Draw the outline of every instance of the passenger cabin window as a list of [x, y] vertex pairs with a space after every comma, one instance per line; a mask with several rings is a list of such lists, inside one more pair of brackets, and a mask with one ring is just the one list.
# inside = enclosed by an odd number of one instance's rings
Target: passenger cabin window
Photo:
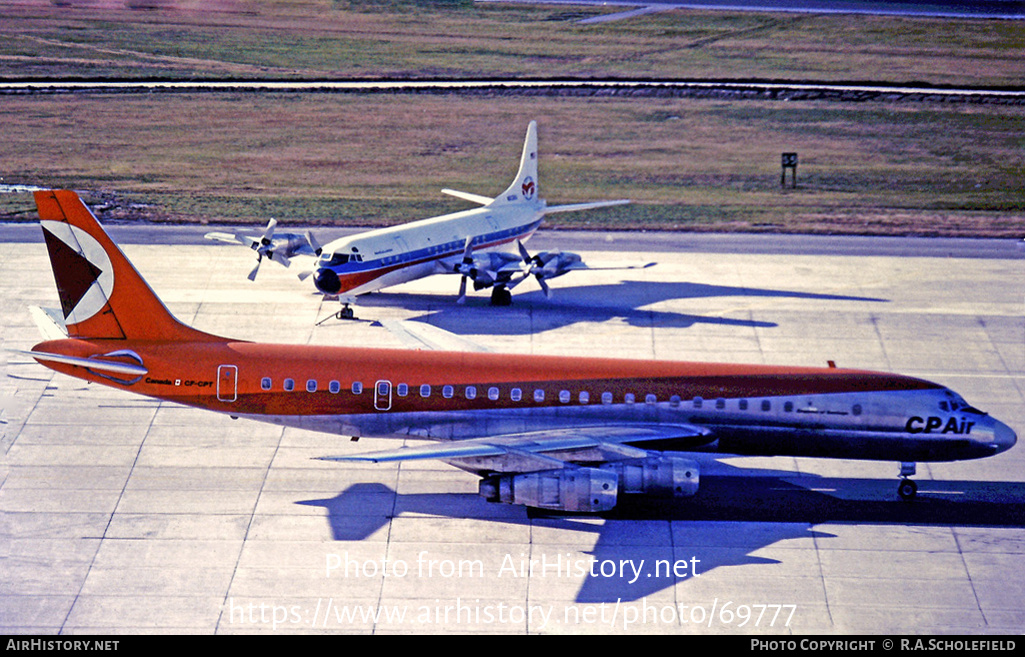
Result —
[[403, 397], [407, 396], [409, 391], [409, 386], [405, 383], [399, 383], [396, 388], [396, 392], [398, 396]]
[[454, 393], [454, 389], [452, 385], [447, 385], [443, 387], [442, 393], [444, 398], [449, 399], [453, 397]]
[[570, 391], [566, 390], [562, 390], [559, 394], [559, 399], [561, 403], [567, 403], [571, 400], [571, 395]]
[[720, 398], [716, 400], [716, 409], [720, 410], [724, 410], [726, 405], [725, 399], [721, 398]]
[[586, 390], [579, 393], [578, 400], [580, 404], [589, 404], [589, 394]]
[[603, 404], [611, 404], [613, 401], [613, 394], [607, 391], [602, 393], [601, 400]]
[[311, 393], [317, 391], [317, 381], [313, 379], [309, 379], [306, 383], [306, 390]]
[[545, 392], [541, 389], [535, 389], [533, 397], [535, 402], [543, 402], [545, 398]]
[[294, 380], [290, 378], [286, 378], [283, 383], [283, 387], [285, 391], [289, 391], [290, 392], [294, 390], [295, 385]]
[[657, 398], [655, 394], [647, 394], [645, 398], [645, 403], [648, 404], [654, 404], [657, 402]]
[[519, 388], [513, 388], [510, 392], [510, 399], [515, 402], [521, 401], [522, 397], [522, 390]]
[[426, 398], [430, 397], [431, 393], [431, 386], [427, 384], [420, 385], [420, 395], [422, 398]]
[[855, 416], [859, 416], [862, 414], [863, 410], [861, 405], [859, 404], [854, 404], [852, 408], [852, 414]]
[[786, 403], [785, 401], [783, 408], [784, 412], [788, 412], [788, 413], [793, 411], [793, 403], [789, 401], [787, 401]]
[[635, 403], [635, 395], [632, 393], [626, 393], [624, 396], [624, 402], [627, 404], [631, 404]]
[[738, 403], [739, 408], [742, 412], [748, 410], [748, 406], [749, 404], [747, 399], [740, 399]]
[[263, 377], [261, 381], [261, 390], [270, 390], [272, 387], [272, 379], [269, 377]]
[[703, 404], [703, 398], [699, 397], [695, 397], [693, 400], [693, 408], [698, 409], [702, 408]]
[[488, 390], [488, 396], [489, 400], [493, 401], [497, 401], [499, 398], [499, 389], [496, 387], [490, 387]]
[[356, 381], [352, 383], [351, 390], [353, 394], [358, 395], [362, 393], [363, 387], [361, 382]]
[[764, 412], [769, 412], [771, 409], [771, 404], [769, 400], [763, 400], [761, 403], [761, 410]]
[[477, 392], [475, 386], [467, 386], [465, 389], [465, 395], [466, 399], [470, 399], [471, 400], [476, 398]]
[[336, 380], [329, 381], [329, 392], [333, 394], [339, 393], [341, 388], [340, 382]]

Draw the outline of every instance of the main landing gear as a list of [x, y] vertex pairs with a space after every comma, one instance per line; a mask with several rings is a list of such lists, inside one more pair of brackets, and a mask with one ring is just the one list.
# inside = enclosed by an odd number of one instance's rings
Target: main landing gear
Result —
[[495, 286], [492, 290], [490, 305], [495, 306], [508, 306], [512, 304], [511, 293], [505, 286]]
[[912, 462], [902, 462], [899, 475], [901, 480], [898, 486], [898, 495], [903, 501], [910, 502], [914, 500], [917, 494], [917, 483], [909, 478], [916, 474], [916, 464]]

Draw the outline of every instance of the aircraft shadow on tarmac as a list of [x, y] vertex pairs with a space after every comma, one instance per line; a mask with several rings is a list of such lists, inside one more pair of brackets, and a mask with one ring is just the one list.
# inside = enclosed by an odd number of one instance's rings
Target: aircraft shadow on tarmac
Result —
[[[468, 517], [598, 535], [587, 557], [554, 547], [545, 557], [548, 568], [543, 577], [567, 577], [555, 564], [561, 555], [564, 568], [570, 560], [594, 559], [575, 598], [578, 603], [609, 603], [634, 601], [720, 567], [772, 565], [778, 561], [753, 554], [778, 542], [812, 538], [826, 542], [835, 535], [813, 529], [817, 524], [852, 523], [922, 526], [966, 526], [1025, 527], [1025, 511], [1019, 501], [1025, 498], [1025, 483], [921, 480], [918, 498], [912, 504], [896, 499], [896, 479], [833, 479], [788, 472], [744, 470], [745, 474], [704, 476], [698, 496], [677, 500], [624, 496], [612, 512], [601, 515], [605, 522], [595, 523], [592, 516], [561, 514], [488, 503], [474, 494], [398, 494], [384, 484], [355, 484], [331, 499], [297, 501], [303, 505], [324, 507], [335, 541], [361, 541], [387, 525], [391, 518], [405, 513], [459, 518]], [[668, 566], [656, 571], [656, 559], [672, 564], [688, 562], [674, 574]], [[668, 525], [649, 521], [680, 520], [670, 541]], [[542, 559], [535, 546], [529, 558]], [[633, 565], [619, 572], [623, 562]], [[836, 490], [842, 497], [823, 491]], [[758, 576], [757, 567], [749, 575]]]
[[364, 296], [359, 299], [359, 306], [367, 307], [396, 305], [425, 313], [416, 319], [457, 334], [464, 332], [467, 324], [467, 314], [492, 313], [486, 319], [505, 320], [529, 314], [529, 321], [473, 321], [474, 331], [496, 335], [522, 334], [557, 328], [584, 321], [603, 321], [621, 319], [631, 325], [644, 327], [685, 328], [697, 324], [713, 324], [760, 328], [776, 328], [776, 323], [755, 320], [696, 315], [668, 311], [643, 309], [650, 305], [672, 300], [724, 297], [777, 298], [804, 299], [822, 301], [857, 301], [885, 303], [886, 299], [793, 291], [723, 286], [684, 282], [622, 281], [616, 284], [567, 287], [555, 290], [552, 298], [548, 299], [538, 290], [514, 295], [512, 307], [504, 308], [485, 308], [489, 302], [485, 295], [467, 297], [466, 305], [458, 305], [448, 298], [432, 295], [391, 292]]

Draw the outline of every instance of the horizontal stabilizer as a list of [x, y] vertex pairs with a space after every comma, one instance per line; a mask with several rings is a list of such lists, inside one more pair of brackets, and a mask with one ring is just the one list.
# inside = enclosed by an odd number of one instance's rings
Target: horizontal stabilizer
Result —
[[38, 360], [61, 363], [90, 369], [136, 376], [143, 376], [149, 372], [144, 366], [114, 361], [101, 360], [94, 358], [84, 358], [38, 351], [24, 350], [18, 350], [17, 352], [34, 358]]
[[68, 337], [67, 330], [61, 311], [57, 309], [43, 308], [36, 306], [31, 306], [29, 310], [32, 317], [45, 340], [53, 340], [64, 339]]
[[619, 199], [621, 200], [593, 202], [573, 204], [553, 206], [549, 206], [545, 208], [545, 214], [568, 212], [579, 211], [607, 207], [623, 205], [631, 203], [630, 199]]
[[493, 201], [493, 198], [446, 188], [441, 190], [445, 194], [482, 205], [487, 205]]

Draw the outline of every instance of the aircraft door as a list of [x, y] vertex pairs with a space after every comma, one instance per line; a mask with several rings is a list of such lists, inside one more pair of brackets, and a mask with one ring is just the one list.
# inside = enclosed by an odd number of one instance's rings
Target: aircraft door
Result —
[[237, 398], [237, 366], [231, 365], [221, 365], [218, 367], [217, 388], [217, 400], [225, 402], [234, 402]]
[[387, 411], [391, 409], [392, 395], [392, 385], [390, 381], [384, 380], [380, 380], [376, 382], [374, 390], [374, 406], [376, 410], [383, 411]]

